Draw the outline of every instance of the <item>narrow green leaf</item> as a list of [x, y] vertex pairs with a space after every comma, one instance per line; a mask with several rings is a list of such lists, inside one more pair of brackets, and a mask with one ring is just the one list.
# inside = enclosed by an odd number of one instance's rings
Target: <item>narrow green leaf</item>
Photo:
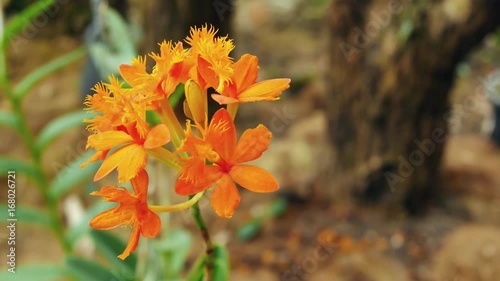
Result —
[[78, 280], [85, 281], [103, 281], [120, 280], [124, 280], [115, 275], [107, 269], [99, 264], [93, 261], [84, 259], [77, 257], [66, 257], [66, 263], [68, 266], [70, 271]]
[[17, 218], [17, 223], [36, 224], [44, 226], [49, 227], [51, 226], [51, 222], [49, 218], [44, 211], [28, 207], [24, 205], [16, 205], [11, 215], [10, 210], [7, 199], [7, 204], [0, 204], [0, 218], [3, 222], [10, 218]]
[[21, 174], [21, 173], [27, 176], [32, 179], [33, 179], [37, 180], [38, 176], [37, 170], [33, 167], [33, 165], [29, 163], [23, 162], [19, 160], [7, 157], [0, 157], [0, 175], [6, 175], [8, 171], [15, 171], [17, 176], [17, 173]]
[[228, 252], [225, 246], [219, 245], [215, 245], [214, 248], [213, 272], [213, 281], [225, 281], [229, 280], [229, 257]]
[[41, 0], [34, 3], [12, 18], [6, 25], [4, 30], [4, 34], [2, 41], [3, 46], [7, 46], [11, 39], [24, 28], [34, 19], [45, 11], [54, 3], [54, 0]]
[[193, 265], [187, 276], [186, 280], [189, 281], [203, 281], [205, 276], [205, 267], [207, 260], [207, 259], [206, 255], [201, 255], [196, 261]]
[[28, 92], [31, 88], [37, 84], [42, 79], [58, 70], [63, 68], [84, 56], [86, 53], [86, 49], [83, 47], [81, 47], [67, 54], [53, 60], [39, 67], [26, 76], [24, 78], [14, 89], [14, 96], [17, 100], [21, 100]]
[[60, 265], [52, 264], [45, 264], [29, 265], [15, 268], [15, 273], [9, 272], [8, 270], [9, 266], [7, 261], [8, 268], [0, 271], [0, 280], [31, 281], [35, 280], [40, 281], [51, 281], [63, 279], [69, 277], [68, 271], [64, 267]]
[[124, 63], [129, 63], [131, 59], [137, 55], [133, 41], [126, 21], [117, 11], [109, 7], [102, 15], [103, 17], [103, 21], [106, 22], [106, 39], [95, 41], [88, 45], [89, 54], [93, 61], [100, 61], [96, 66], [100, 79], [106, 79], [111, 74], [118, 74], [119, 66]]
[[96, 247], [103, 256], [117, 269], [121, 272], [128, 275], [133, 276], [135, 275], [135, 270], [137, 262], [137, 256], [134, 252], [128, 257], [124, 260], [119, 259], [117, 256], [123, 252], [128, 245], [118, 237], [112, 234], [108, 231], [100, 231], [91, 229], [90, 233], [96, 245]]
[[95, 152], [91, 151], [87, 151], [78, 158], [66, 166], [63, 170], [59, 172], [53, 180], [51, 184], [50, 195], [54, 198], [59, 198], [74, 187], [78, 186], [90, 181], [99, 167], [100, 163], [95, 162], [89, 164], [83, 169], [80, 167], [82, 163], [89, 159]]
[[4, 126], [14, 130], [16, 130], [17, 124], [17, 120], [14, 114], [8, 112], [0, 111], [0, 126]]
[[49, 123], [44, 127], [38, 136], [36, 143], [38, 151], [43, 151], [49, 144], [62, 134], [70, 129], [84, 126], [86, 124], [83, 122], [84, 118], [92, 118], [94, 115], [86, 111], [81, 110], [60, 116]]

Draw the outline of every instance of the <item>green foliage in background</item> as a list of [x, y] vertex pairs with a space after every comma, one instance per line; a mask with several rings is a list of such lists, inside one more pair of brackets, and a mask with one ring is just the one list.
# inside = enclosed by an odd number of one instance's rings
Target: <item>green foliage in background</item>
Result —
[[[82, 170], [79, 166], [92, 155], [91, 151], [83, 153], [69, 163], [62, 163], [55, 176], [49, 178], [42, 164], [48, 146], [70, 130], [83, 126], [82, 119], [91, 117], [90, 113], [79, 110], [56, 118], [48, 123], [36, 135], [30, 130], [22, 107], [24, 99], [37, 84], [45, 78], [83, 58], [90, 52], [97, 56], [106, 50], [105, 46], [94, 45], [90, 51], [82, 47], [40, 66], [14, 85], [10, 79], [6, 53], [12, 42], [31, 21], [44, 13], [52, 5], [57, 3], [53, 0], [40, 0], [13, 17], [5, 26], [0, 25], [0, 88], [3, 96], [10, 104], [10, 111], [0, 111], [0, 125], [15, 132], [26, 149], [29, 157], [25, 160], [0, 155], [0, 175], [6, 175], [8, 171], [16, 171], [16, 177], [27, 177], [43, 197], [44, 208], [33, 207], [17, 202], [15, 214], [19, 224], [32, 225], [50, 230], [56, 238], [64, 254], [63, 262], [45, 261], [43, 264], [16, 266], [15, 281], [48, 280], [102, 281], [163, 280], [204, 280], [206, 256], [202, 255], [194, 264], [189, 272], [184, 272], [192, 239], [189, 232], [182, 230], [171, 230], [165, 235], [163, 240], [152, 240], [149, 253], [140, 259], [137, 253], [133, 254], [124, 261], [118, 259], [116, 255], [126, 247], [126, 242], [112, 234], [91, 229], [88, 224], [89, 220], [100, 212], [110, 207], [110, 203], [100, 202], [89, 207], [78, 225], [66, 226], [60, 212], [62, 200], [70, 193], [91, 183], [99, 164], [94, 162]], [[214, 280], [228, 280], [229, 260], [225, 247], [216, 245], [213, 262]], [[97, 259], [90, 259], [76, 255], [76, 244], [85, 237], [91, 238], [99, 254]], [[112, 35], [124, 40], [123, 20], [115, 12], [109, 12], [106, 17], [120, 26], [121, 33]], [[122, 45], [127, 56], [131, 61], [134, 51], [132, 42]], [[0, 204], [0, 219], [6, 221], [8, 217], [8, 204]], [[183, 94], [183, 89], [179, 88], [170, 100], [171, 104], [177, 104]], [[0, 272], [0, 280], [12, 280], [13, 275], [6, 270]], [[153, 124], [158, 117], [153, 115], [147, 117]], [[110, 67], [106, 65], [100, 67], [98, 71], [104, 71]], [[113, 59], [109, 64], [117, 64]]]

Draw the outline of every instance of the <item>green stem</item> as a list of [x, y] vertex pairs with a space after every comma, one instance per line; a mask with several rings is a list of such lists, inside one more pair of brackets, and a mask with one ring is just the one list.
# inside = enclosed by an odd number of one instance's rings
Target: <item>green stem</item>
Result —
[[48, 208], [52, 229], [56, 237], [60, 243], [65, 253], [68, 254], [71, 252], [71, 247], [65, 238], [62, 219], [60, 218], [57, 207], [57, 201], [50, 195], [49, 188], [50, 186], [49, 181], [43, 171], [41, 159], [41, 151], [38, 150], [34, 141], [34, 137], [27, 125], [26, 119], [22, 112], [20, 101], [11, 98], [11, 105], [17, 119], [18, 127], [18, 131], [25, 145], [28, 149], [33, 162], [35, 171], [37, 175], [36, 179], [37, 185]]
[[170, 131], [171, 137], [172, 142], [176, 148], [180, 148], [183, 138], [184, 140], [184, 131], [168, 100], [167, 100], [162, 103], [162, 107], [160, 113], [159, 111], [159, 116], [162, 122], [167, 125]]
[[[196, 225], [200, 232], [200, 233], [204, 240], [206, 247], [206, 254], [207, 258], [206, 265], [207, 276], [209, 281], [212, 280], [213, 270], [213, 256], [214, 250], [212, 242], [209, 234], [208, 229], [201, 214], [198, 202], [191, 207], [191, 213], [194, 219]], [[193, 198], [189, 195], [189, 199]]]
[[150, 149], [146, 150], [147, 154], [153, 157], [168, 167], [170, 167], [176, 170], [176, 171], [181, 170], [182, 166], [178, 159], [176, 155], [165, 148], [163, 147], [157, 147], [159, 148]]
[[202, 196], [204, 192], [200, 192], [193, 196], [187, 201], [182, 203], [173, 205], [165, 206], [149, 205], [148, 208], [153, 211], [158, 213], [159, 212], [172, 212], [184, 210], [192, 206], [197, 203]]
[[238, 112], [239, 103], [230, 103], [232, 104], [227, 104], [227, 108], [226, 109], [230, 115], [233, 121], [235, 121], [234, 120], [236, 116], [237, 110]]
[[33, 134], [29, 129], [27, 122], [22, 110], [21, 100], [14, 97], [14, 91], [9, 81], [7, 71], [5, 45], [0, 43], [0, 88], [4, 91], [5, 95], [9, 100], [11, 105], [11, 109], [16, 119], [17, 125], [17, 130], [24, 144], [27, 148], [30, 154], [36, 174], [35, 182], [43, 198], [47, 205], [51, 223], [51, 228], [56, 237], [66, 254], [71, 253], [71, 247], [64, 235], [63, 222], [59, 215], [57, 207], [57, 203], [56, 199], [52, 198], [49, 192], [49, 181], [43, 171], [41, 159], [41, 152], [37, 149]]

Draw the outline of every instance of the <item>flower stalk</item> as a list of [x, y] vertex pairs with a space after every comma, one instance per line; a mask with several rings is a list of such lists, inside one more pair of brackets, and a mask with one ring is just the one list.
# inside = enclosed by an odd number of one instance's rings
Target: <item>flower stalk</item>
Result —
[[[119, 182], [131, 181], [134, 191], [130, 192], [116, 186], [108, 186], [92, 194], [104, 197], [106, 201], [116, 202], [120, 205], [99, 215], [91, 221], [91, 225], [100, 229], [108, 229], [121, 225], [131, 225], [133, 230], [128, 246], [119, 258], [124, 258], [135, 250], [140, 236], [155, 237], [162, 229], [156, 213], [178, 211], [190, 208], [192, 217], [205, 243], [206, 275], [210, 281], [218, 271], [214, 264], [214, 247], [198, 202], [207, 191], [211, 192], [210, 202], [217, 215], [230, 219], [240, 202], [239, 186], [254, 192], [264, 193], [276, 191], [279, 187], [277, 180], [266, 170], [247, 163], [259, 158], [269, 147], [272, 134], [264, 125], [245, 130], [239, 139], [234, 121], [241, 103], [276, 100], [289, 87], [290, 79], [286, 78], [257, 81], [258, 71], [257, 57], [245, 53], [236, 63], [228, 54], [234, 49], [233, 41], [226, 36], [216, 37], [217, 29], [207, 26], [192, 28], [188, 37], [184, 40], [190, 47], [185, 49], [182, 43], [161, 42], [159, 54], [149, 55], [156, 63], [151, 72], [147, 71], [145, 56], [133, 59], [130, 65], [120, 65], [120, 74], [130, 87], [124, 88], [115, 77], [110, 77], [110, 82], [97, 84], [94, 88], [94, 95], [87, 97], [86, 104], [89, 110], [97, 113], [95, 119], [85, 120], [94, 134], [89, 137], [87, 147], [96, 149], [96, 154], [87, 163], [103, 160], [101, 167], [96, 174], [95, 180], [99, 180], [116, 168]], [[177, 194], [189, 197], [186, 202], [168, 206], [148, 205], [146, 164], [148, 160], [147, 156], [152, 157], [179, 173], [174, 188]], [[179, 85], [184, 83], [185, 97], [184, 110], [185, 116], [178, 117], [168, 99]], [[162, 123], [151, 128], [145, 118], [147, 111], [155, 111]], [[209, 96], [222, 107], [209, 117], [208, 104]], [[110, 214], [120, 211], [120, 220]], [[215, 89], [215, 93], [208, 95], [208, 89]], [[179, 121], [187, 119], [186, 127]]]

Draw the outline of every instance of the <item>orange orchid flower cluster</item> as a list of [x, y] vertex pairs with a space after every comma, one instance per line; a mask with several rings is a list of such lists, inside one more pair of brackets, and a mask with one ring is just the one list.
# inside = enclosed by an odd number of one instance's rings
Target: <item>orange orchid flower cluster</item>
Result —
[[[105, 230], [128, 224], [134, 228], [128, 246], [118, 258], [125, 259], [137, 246], [140, 235], [154, 238], [160, 231], [161, 222], [157, 213], [176, 211], [188, 208], [197, 202], [207, 190], [214, 186], [210, 201], [218, 216], [230, 218], [241, 199], [235, 183], [253, 192], [271, 192], [278, 189], [278, 184], [274, 177], [263, 169], [246, 163], [260, 157], [270, 144], [271, 133], [263, 124], [245, 131], [238, 140], [235, 125], [233, 121], [240, 103], [280, 99], [279, 95], [289, 87], [290, 79], [274, 79], [257, 82], [258, 58], [245, 53], [236, 63], [228, 54], [235, 48], [232, 41], [226, 37], [217, 37], [214, 27], [191, 28], [190, 35], [184, 40], [190, 48], [184, 48], [183, 43], [161, 42], [159, 54], [149, 54], [155, 63], [151, 73], [146, 70], [146, 57], [135, 58], [130, 65], [120, 65], [120, 73], [127, 85], [111, 75], [109, 83], [99, 83], [93, 89], [94, 93], [86, 98], [87, 110], [96, 113], [95, 117], [85, 121], [93, 134], [88, 137], [87, 147], [97, 151], [82, 167], [91, 162], [102, 160], [102, 164], [95, 175], [94, 181], [100, 180], [116, 169], [119, 183], [130, 181], [134, 190], [130, 191], [120, 186], [107, 186], [90, 194], [103, 197], [105, 201], [116, 202], [118, 206], [98, 214], [90, 223], [93, 228]], [[156, 206], [148, 204], [148, 175], [145, 168], [149, 156], [177, 170], [179, 175], [175, 185], [176, 194], [191, 196], [186, 203], [169, 206]], [[180, 83], [184, 85], [185, 100], [184, 111], [187, 118], [186, 127], [182, 126], [168, 101]], [[210, 97], [225, 107], [218, 110], [209, 120], [208, 113], [208, 89], [216, 90]], [[162, 122], [152, 127], [145, 118], [148, 111], [156, 112]]]

